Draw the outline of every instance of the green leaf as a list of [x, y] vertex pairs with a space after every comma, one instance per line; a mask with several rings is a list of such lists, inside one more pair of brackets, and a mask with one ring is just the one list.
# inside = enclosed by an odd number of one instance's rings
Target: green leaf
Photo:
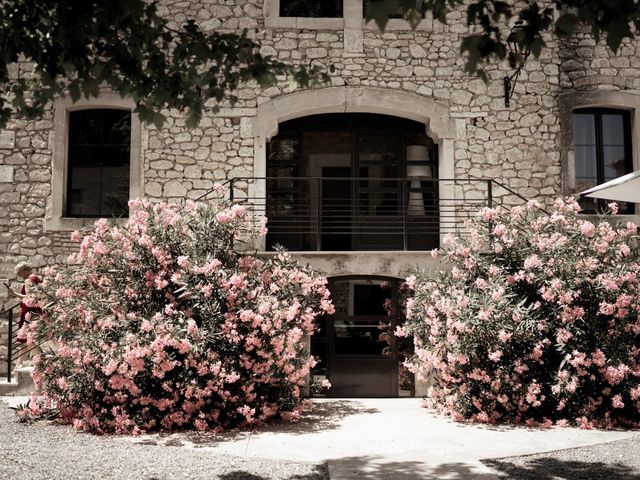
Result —
[[571, 13], [565, 13], [558, 18], [555, 25], [556, 32], [561, 35], [570, 36], [574, 32], [579, 20], [577, 16]]
[[607, 44], [613, 52], [617, 52], [618, 49], [623, 39], [631, 34], [629, 27], [629, 23], [622, 19], [620, 19], [607, 25], [606, 32], [607, 33], [606, 40]]
[[390, 17], [398, 10], [399, 4], [397, 0], [371, 0], [368, 4], [366, 12], [365, 20], [367, 23], [373, 20], [381, 31], [384, 31]]
[[68, 87], [71, 98], [73, 102], [74, 102], [78, 101], [81, 97], [81, 93], [79, 85], [77, 81], [71, 81]]

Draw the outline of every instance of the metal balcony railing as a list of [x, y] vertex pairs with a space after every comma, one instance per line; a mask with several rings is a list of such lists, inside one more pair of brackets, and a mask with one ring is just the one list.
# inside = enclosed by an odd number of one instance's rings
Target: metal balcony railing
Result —
[[525, 198], [494, 180], [474, 179], [436, 179], [428, 177], [394, 178], [350, 177], [237, 177], [228, 181], [231, 201], [244, 205], [258, 218], [264, 216], [268, 219], [268, 233], [265, 247], [267, 251], [279, 244], [292, 251], [297, 251], [428, 250], [439, 246], [441, 235], [448, 233], [464, 233], [465, 220], [477, 214], [482, 207], [521, 203]]

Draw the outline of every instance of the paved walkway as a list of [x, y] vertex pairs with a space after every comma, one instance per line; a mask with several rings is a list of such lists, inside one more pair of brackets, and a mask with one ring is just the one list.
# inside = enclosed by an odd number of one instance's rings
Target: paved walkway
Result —
[[331, 480], [353, 479], [492, 480], [498, 478], [479, 460], [523, 455], [584, 446], [630, 438], [635, 432], [583, 430], [573, 428], [535, 429], [519, 427], [497, 427], [454, 423], [421, 407], [419, 399], [360, 399], [356, 400], [316, 399], [314, 410], [297, 423], [276, 423], [261, 427], [253, 431], [238, 431], [215, 435], [192, 433], [152, 434], [139, 437], [125, 437], [132, 443], [146, 445], [151, 444], [196, 449], [201, 453], [315, 463], [327, 461]]

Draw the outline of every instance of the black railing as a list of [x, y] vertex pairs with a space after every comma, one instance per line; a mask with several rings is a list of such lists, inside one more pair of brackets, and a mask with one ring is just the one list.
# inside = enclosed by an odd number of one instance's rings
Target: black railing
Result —
[[266, 215], [268, 231], [265, 248], [270, 251], [277, 243], [293, 251], [426, 250], [439, 247], [441, 235], [447, 233], [464, 233], [465, 220], [476, 215], [482, 207], [521, 203], [526, 199], [510, 189], [493, 180], [477, 179], [436, 179], [429, 177], [390, 178], [352, 177], [237, 177], [229, 180], [230, 200], [245, 205], [258, 218]]
[[8, 382], [11, 382], [13, 368], [19, 358], [37, 348], [39, 346], [29, 346], [26, 342], [18, 341], [18, 336], [20, 328], [19, 322], [20, 308], [20, 301], [7, 307], [2, 311], [1, 315], [7, 322], [7, 351], [5, 360], [7, 367], [6, 377]]

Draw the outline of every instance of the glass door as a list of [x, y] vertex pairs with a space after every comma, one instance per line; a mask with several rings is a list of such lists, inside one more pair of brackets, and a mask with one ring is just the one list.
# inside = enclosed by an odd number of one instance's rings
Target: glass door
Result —
[[328, 355], [328, 376], [332, 386], [328, 394], [335, 397], [394, 397], [398, 395], [398, 359], [395, 337], [389, 333], [395, 331], [398, 294], [398, 282], [395, 280], [383, 282], [379, 279], [339, 279], [331, 280], [329, 286], [337, 312], [327, 320]]
[[360, 178], [354, 193], [354, 238], [355, 250], [403, 250], [403, 199], [402, 191], [403, 183], [400, 179], [404, 176], [402, 157], [402, 139], [400, 135], [383, 135], [357, 134], [356, 139], [355, 171]]

